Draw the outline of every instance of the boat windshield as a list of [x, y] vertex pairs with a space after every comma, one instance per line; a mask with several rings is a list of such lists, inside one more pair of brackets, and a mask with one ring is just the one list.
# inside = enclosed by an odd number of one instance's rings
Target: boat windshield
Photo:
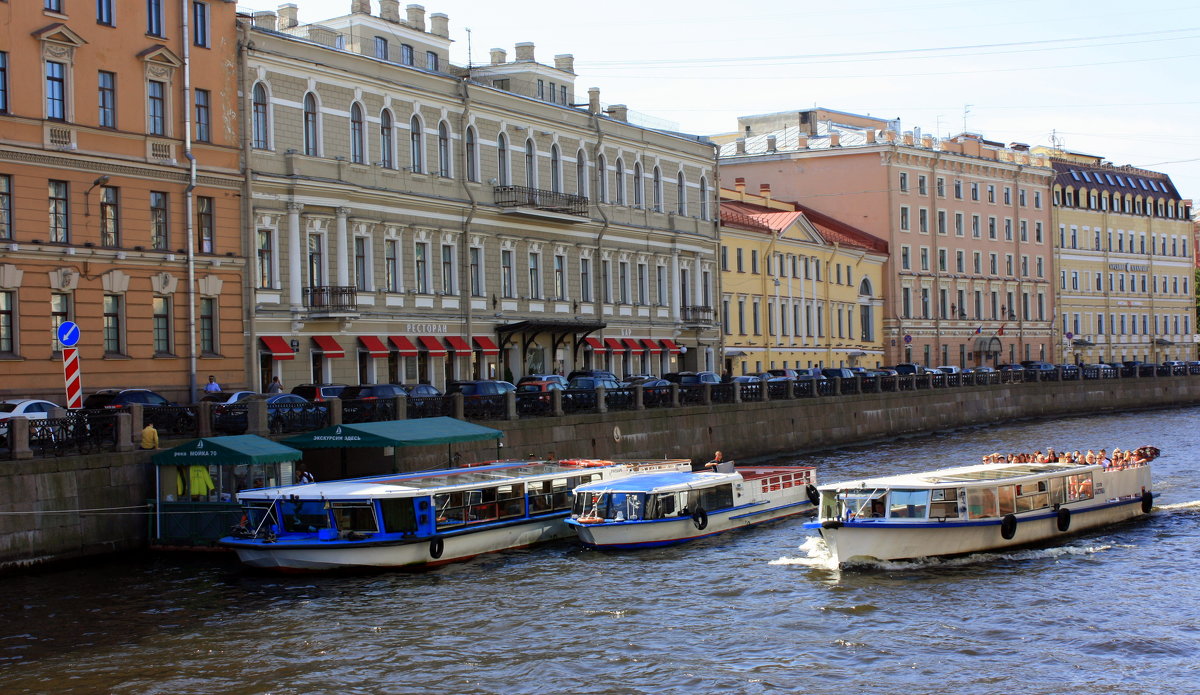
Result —
[[880, 488], [870, 490], [860, 488], [851, 490], [840, 490], [837, 494], [837, 508], [830, 511], [834, 513], [827, 518], [881, 518], [885, 516], [888, 489]]
[[584, 492], [576, 495], [573, 510], [573, 514], [578, 517], [590, 517], [613, 521], [636, 520], [643, 518], [643, 511], [646, 497], [645, 493], [621, 492]]

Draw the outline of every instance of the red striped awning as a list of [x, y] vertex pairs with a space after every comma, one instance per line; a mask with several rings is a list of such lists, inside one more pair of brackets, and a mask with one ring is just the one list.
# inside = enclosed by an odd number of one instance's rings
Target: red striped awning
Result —
[[295, 354], [288, 343], [283, 337], [277, 336], [260, 336], [260, 340], [267, 352], [269, 352], [273, 360], [294, 360]]
[[384, 358], [388, 356], [389, 351], [385, 344], [376, 336], [359, 336], [358, 339], [360, 343], [367, 351], [372, 358]]
[[672, 339], [664, 338], [659, 340], [665, 349], [672, 354], [681, 354], [682, 350]]
[[389, 336], [389, 340], [396, 349], [400, 357], [415, 357], [417, 354], [417, 348], [407, 337], [401, 336]]
[[658, 343], [652, 339], [642, 339], [642, 343], [648, 351], [652, 354], [660, 354], [662, 351], [662, 349]]
[[644, 349], [637, 339], [630, 338], [623, 338], [622, 341], [626, 349], [639, 352]]
[[445, 356], [446, 349], [435, 336], [419, 336], [418, 340], [431, 357], [436, 357]]
[[487, 336], [474, 336], [473, 339], [476, 345], [481, 348], [485, 356], [494, 356], [499, 355], [500, 351], [499, 348], [491, 338]]
[[623, 351], [624, 347], [619, 339], [613, 338], [605, 338], [604, 341], [605, 344], [609, 350], [618, 351]]
[[603, 351], [606, 349], [601, 339], [592, 337], [587, 337], [583, 340], [595, 351]]
[[335, 339], [331, 336], [313, 336], [312, 339], [326, 358], [341, 358], [345, 356], [345, 351]]
[[465, 339], [459, 336], [446, 336], [446, 342], [450, 344], [450, 349], [455, 352], [464, 353], [471, 352], [471, 348]]

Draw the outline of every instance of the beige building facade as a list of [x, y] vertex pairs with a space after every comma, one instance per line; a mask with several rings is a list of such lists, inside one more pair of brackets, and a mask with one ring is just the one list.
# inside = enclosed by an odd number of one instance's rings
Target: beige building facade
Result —
[[1057, 266], [1057, 323], [1055, 331], [1061, 360], [1082, 363], [1136, 361], [1160, 363], [1166, 360], [1195, 360], [1196, 356], [1194, 234], [1191, 201], [1181, 197], [1168, 175], [1130, 166], [1116, 166], [1096, 156], [1049, 148], [1034, 150], [1051, 158], [1056, 175], [1053, 193], [1053, 224]]
[[517, 44], [513, 62], [498, 48], [487, 65], [465, 68], [448, 64], [448, 18], [411, 4], [402, 19], [396, 2], [383, 2], [376, 17], [366, 2], [352, 2], [350, 14], [314, 24], [300, 24], [293, 5], [244, 20], [243, 80], [251, 173], [250, 223], [245, 231], [255, 263], [252, 330], [258, 382], [280, 375], [286, 387], [301, 382], [445, 384], [458, 378], [514, 379], [526, 374], [604, 367], [620, 374], [714, 368], [721, 338], [715, 313], [717, 240], [714, 147], [700, 138], [642, 128], [627, 122], [624, 107], [601, 108], [597, 91], [578, 107], [572, 56], [556, 56], [552, 66], [536, 62], [533, 44]]
[[913, 362], [966, 367], [1052, 358], [1053, 296], [1051, 283], [1050, 194], [1054, 173], [1047, 158], [1032, 153], [1023, 145], [1006, 146], [971, 133], [941, 140], [913, 131], [899, 131], [899, 123], [823, 109], [741, 118], [737, 135], [721, 147], [722, 176], [769, 183], [775, 196], [808, 206], [887, 242], [890, 257], [885, 267], [883, 333], [886, 364]]
[[883, 268], [887, 258], [886, 243], [816, 211], [772, 198], [770, 185], [760, 184], [758, 194], [748, 193], [742, 179], [736, 179], [734, 189], [721, 189], [721, 243], [720, 258], [725, 372], [731, 375], [759, 374], [767, 370], [810, 367], [879, 366], [883, 359]]

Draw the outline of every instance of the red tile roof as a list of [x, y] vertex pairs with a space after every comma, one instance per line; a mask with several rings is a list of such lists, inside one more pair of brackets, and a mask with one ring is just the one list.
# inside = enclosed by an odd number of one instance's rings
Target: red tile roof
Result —
[[744, 202], [724, 200], [720, 203], [721, 221], [723, 225], [751, 231], [778, 232], [794, 224], [797, 219], [806, 217], [825, 241], [845, 246], [887, 253], [888, 247], [886, 242], [858, 229], [808, 207], [793, 202], [796, 211], [784, 211]]

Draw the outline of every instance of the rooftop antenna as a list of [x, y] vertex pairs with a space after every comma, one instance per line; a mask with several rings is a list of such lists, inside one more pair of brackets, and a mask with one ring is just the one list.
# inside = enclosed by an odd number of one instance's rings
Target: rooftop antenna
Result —
[[965, 104], [963, 110], [963, 133], [968, 132], [967, 121], [970, 110], [973, 105], [969, 104]]
[[1062, 140], [1057, 134], [1057, 129], [1052, 129], [1050, 136], [1052, 146], [1056, 149], [1062, 149]]
[[468, 70], [470, 71], [473, 67], [473, 60], [471, 44], [472, 32], [469, 27], [464, 27], [467, 34], [468, 56]]

